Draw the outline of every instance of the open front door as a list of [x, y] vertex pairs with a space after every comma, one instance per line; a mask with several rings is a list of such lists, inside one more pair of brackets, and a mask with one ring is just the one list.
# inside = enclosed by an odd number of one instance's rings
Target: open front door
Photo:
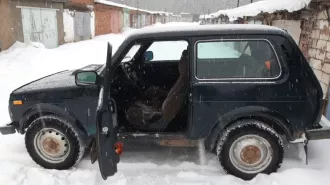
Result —
[[119, 157], [118, 150], [116, 153], [116, 144], [117, 136], [116, 129], [117, 125], [113, 125], [115, 124], [112, 118], [112, 114], [110, 90], [110, 78], [109, 69], [111, 65], [112, 50], [112, 46], [108, 43], [108, 49], [106, 65], [106, 69], [103, 80], [99, 96], [99, 100], [96, 115], [97, 116], [96, 121], [97, 137], [96, 135], [97, 158], [98, 158], [99, 166], [102, 177], [106, 180], [110, 176], [114, 175], [117, 171], [117, 164], [119, 161]]

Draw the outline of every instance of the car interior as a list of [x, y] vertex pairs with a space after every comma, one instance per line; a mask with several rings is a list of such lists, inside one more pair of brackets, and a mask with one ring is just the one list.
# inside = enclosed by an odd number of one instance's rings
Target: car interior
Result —
[[271, 48], [266, 44], [259, 44], [263, 41], [251, 41], [247, 42], [243, 42], [238, 44], [243, 44], [242, 49], [236, 48], [239, 53], [237, 57], [236, 56], [224, 57], [220, 56], [208, 57], [197, 57], [197, 65], [196, 69], [197, 77], [203, 79], [209, 79], [213, 78], [217, 79], [232, 78], [270, 78], [275, 77], [279, 75], [280, 69], [276, 58]]
[[[188, 43], [185, 41], [166, 41], [162, 42], [143, 42], [135, 44], [129, 51], [115, 71], [111, 84], [112, 98], [115, 99], [118, 109], [118, 120], [121, 126], [119, 131], [131, 132], [135, 131], [148, 132], [181, 132], [186, 128], [188, 117], [187, 118], [188, 110], [187, 102], [189, 86], [189, 74]], [[161, 47], [172, 48], [166, 50], [166, 54], [152, 51], [154, 43], [160, 45], [157, 50]]]

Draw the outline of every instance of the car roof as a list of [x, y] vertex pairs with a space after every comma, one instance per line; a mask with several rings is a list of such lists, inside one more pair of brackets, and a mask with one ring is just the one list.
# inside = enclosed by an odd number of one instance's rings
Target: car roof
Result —
[[289, 34], [284, 30], [276, 27], [264, 25], [244, 24], [229, 24], [207, 25], [201, 25], [194, 24], [190, 25], [173, 25], [169, 26], [165, 25], [155, 26], [150, 26], [140, 29], [134, 30], [128, 35], [127, 40], [143, 39], [152, 38], [160, 38], [158, 37], [165, 38], [178, 37], [193, 36], [212, 36], [228, 34], [232, 35], [251, 34], [262, 34], [271, 35], [269, 34], [283, 35], [287, 36]]

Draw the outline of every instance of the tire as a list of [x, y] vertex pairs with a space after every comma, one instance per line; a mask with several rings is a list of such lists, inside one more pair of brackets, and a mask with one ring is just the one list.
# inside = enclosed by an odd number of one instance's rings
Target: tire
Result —
[[227, 129], [223, 130], [220, 136], [216, 150], [218, 159], [222, 167], [227, 173], [246, 180], [249, 180], [253, 178], [259, 173], [269, 174], [278, 170], [283, 160], [284, 149], [283, 148], [283, 142], [280, 136], [274, 129], [260, 121], [254, 120], [241, 120], [228, 127]]
[[60, 117], [51, 115], [46, 115], [38, 118], [33, 121], [27, 129], [25, 137], [25, 144], [28, 152], [32, 159], [38, 164], [43, 167], [47, 169], [54, 169], [61, 170], [68, 169], [77, 164], [81, 159], [84, 153], [85, 149], [82, 144], [81, 140], [79, 138], [77, 133], [68, 121]]

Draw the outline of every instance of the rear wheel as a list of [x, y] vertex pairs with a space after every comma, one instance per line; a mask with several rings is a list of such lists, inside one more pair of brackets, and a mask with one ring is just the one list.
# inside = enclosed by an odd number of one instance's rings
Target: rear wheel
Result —
[[283, 143], [281, 137], [269, 126], [257, 120], [242, 120], [232, 125], [227, 129], [222, 132], [217, 148], [217, 155], [220, 162], [224, 169], [228, 173], [246, 180], [250, 180], [259, 173], [264, 173], [269, 174], [273, 172], [276, 172], [283, 160]]
[[31, 123], [26, 132], [25, 138], [25, 142], [27, 150], [34, 161], [45, 168], [52, 169], [67, 169], [75, 165], [82, 157], [84, 153], [84, 148], [81, 143], [76, 132], [71, 126], [69, 122], [62, 118], [56, 116], [47, 115], [38, 118]]

